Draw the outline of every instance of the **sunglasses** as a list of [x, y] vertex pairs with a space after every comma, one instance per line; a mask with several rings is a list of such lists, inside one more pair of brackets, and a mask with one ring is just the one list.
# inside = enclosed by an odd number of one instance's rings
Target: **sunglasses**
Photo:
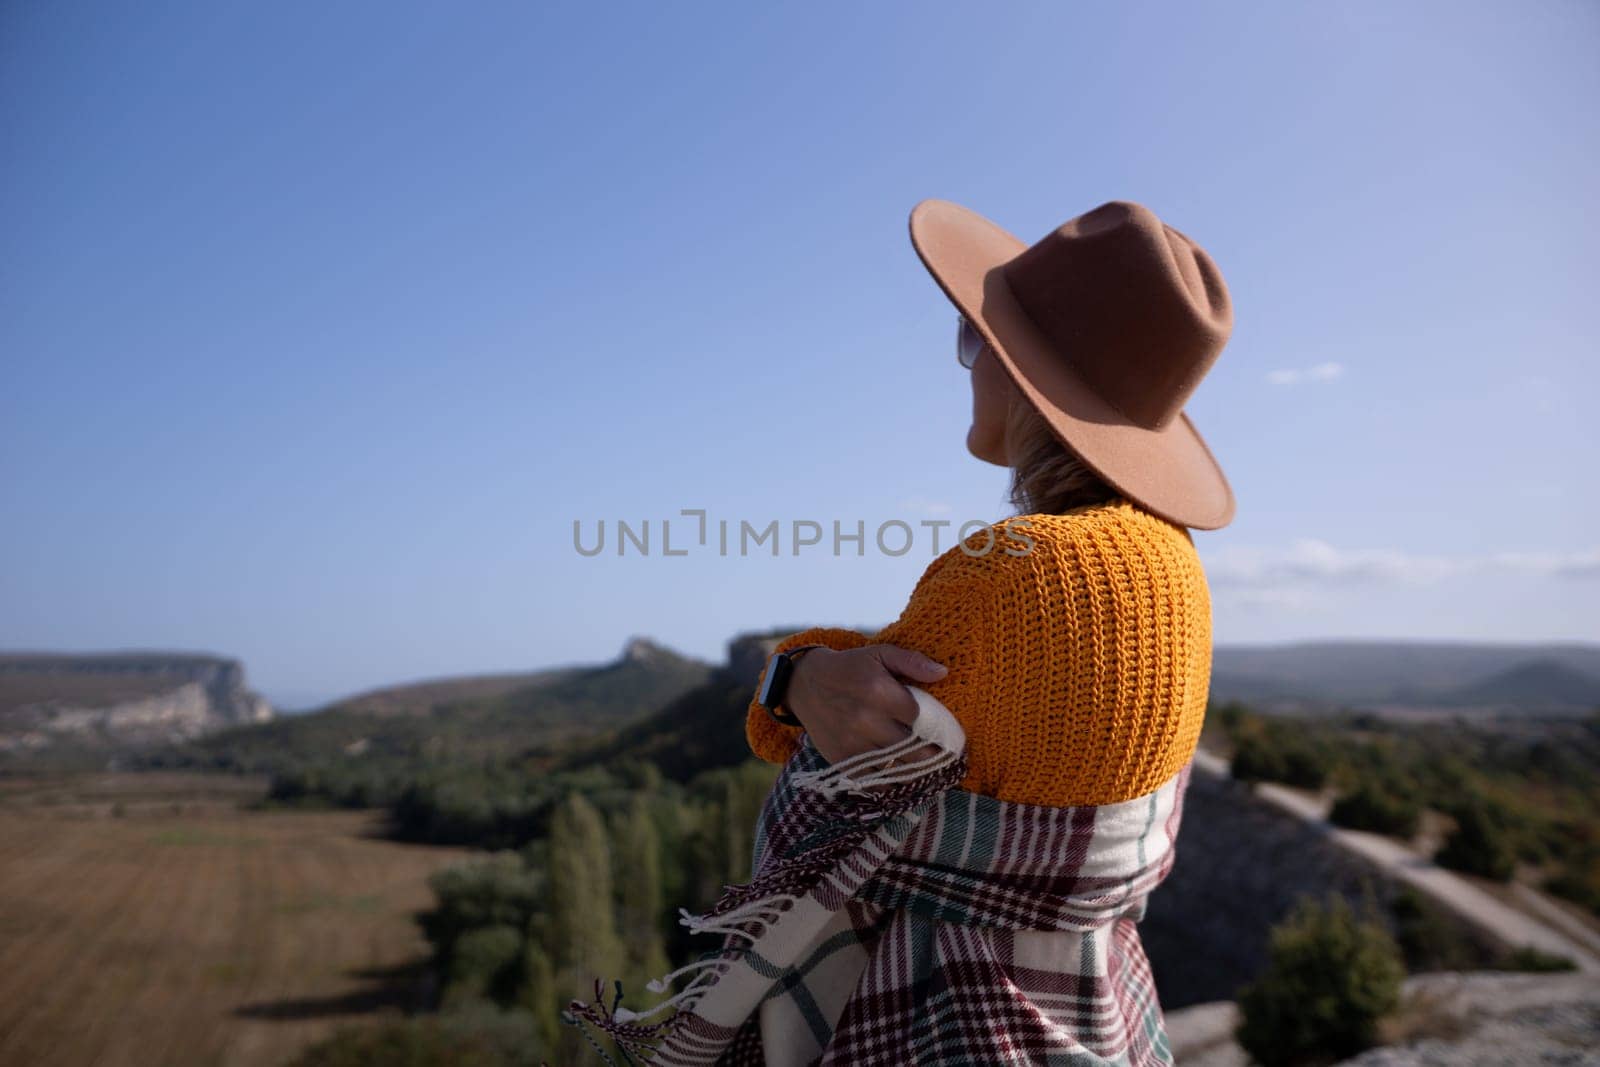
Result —
[[987, 343], [982, 336], [963, 315], [958, 315], [958, 330], [957, 349], [958, 361], [964, 369], [971, 369]]

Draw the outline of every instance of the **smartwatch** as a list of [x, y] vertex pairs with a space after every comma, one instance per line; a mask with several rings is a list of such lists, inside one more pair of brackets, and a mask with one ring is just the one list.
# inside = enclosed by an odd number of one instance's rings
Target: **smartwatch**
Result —
[[787, 726], [802, 726], [801, 721], [790, 712], [779, 713], [778, 709], [783, 702], [793, 671], [793, 664], [809, 650], [827, 646], [812, 644], [785, 651], [775, 652], [769, 660], [757, 699], [774, 721]]

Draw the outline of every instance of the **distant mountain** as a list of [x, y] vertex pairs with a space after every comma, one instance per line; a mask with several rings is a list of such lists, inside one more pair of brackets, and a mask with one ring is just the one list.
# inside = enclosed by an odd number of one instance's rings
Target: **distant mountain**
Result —
[[236, 660], [201, 653], [118, 652], [101, 654], [0, 653], [0, 755], [24, 755], [62, 748], [102, 750], [144, 746], [196, 738], [235, 725], [271, 721], [274, 711], [268, 702], [246, 686], [243, 666]]
[[322, 709], [208, 737], [160, 761], [164, 766], [176, 764], [268, 773], [289, 766], [354, 755], [371, 762], [386, 758], [521, 756], [531, 750], [565, 749], [655, 711], [705, 683], [714, 668], [640, 636], [630, 639], [616, 658], [600, 664], [564, 666], [532, 672], [436, 679], [377, 690], [338, 701]]
[[1210, 686], [1210, 699], [1214, 702], [1237, 701], [1254, 706], [1289, 706], [1305, 700], [1307, 690], [1295, 681], [1259, 675], [1225, 673], [1215, 666], [1215, 655]]
[[[675, 778], [747, 758], [742, 721], [759, 673], [779, 638], [807, 627], [796, 625], [734, 636], [726, 664], [710, 665], [642, 637], [631, 638], [615, 659], [597, 664], [570, 664], [532, 671], [431, 679], [363, 692], [308, 713], [274, 718], [270, 705], [245, 686], [243, 668], [233, 659], [193, 654], [125, 653], [92, 656], [0, 654], [0, 756], [56, 751], [113, 752], [175, 743], [155, 764], [265, 771], [347, 756], [404, 760], [456, 756], [533, 757], [531, 768], [577, 768], [637, 755]], [[1375, 707], [1460, 708], [1569, 713], [1600, 706], [1600, 644], [1523, 645], [1426, 642], [1320, 641], [1277, 645], [1225, 645], [1215, 648], [1210, 693], [1213, 703], [1237, 700], [1268, 711]]]
[[1460, 687], [1445, 694], [1447, 702], [1465, 705], [1527, 704], [1533, 706], [1573, 706], [1600, 707], [1600, 677], [1588, 674], [1553, 659], [1535, 659], [1517, 665], [1475, 682]]
[[1478, 707], [1547, 712], [1582, 712], [1600, 703], [1600, 643], [1505, 644], [1409, 641], [1317, 641], [1274, 645], [1220, 645], [1214, 648], [1211, 693], [1214, 703], [1235, 700], [1267, 707], [1319, 709], [1384, 705], [1421, 708]]

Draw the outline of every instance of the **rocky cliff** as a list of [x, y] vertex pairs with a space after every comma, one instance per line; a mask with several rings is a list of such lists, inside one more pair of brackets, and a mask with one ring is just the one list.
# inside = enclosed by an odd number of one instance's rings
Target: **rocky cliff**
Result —
[[65, 745], [108, 747], [134, 746], [189, 739], [227, 726], [266, 721], [274, 717], [270, 703], [247, 687], [243, 667], [236, 660], [204, 655], [147, 653], [85, 654], [0, 654], [0, 753], [24, 753]]

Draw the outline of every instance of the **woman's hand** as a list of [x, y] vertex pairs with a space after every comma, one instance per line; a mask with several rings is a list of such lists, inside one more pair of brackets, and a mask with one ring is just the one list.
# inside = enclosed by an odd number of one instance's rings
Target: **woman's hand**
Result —
[[[915, 651], [892, 645], [878, 644], [842, 651], [822, 647], [811, 650], [796, 660], [783, 705], [800, 719], [817, 752], [831, 763], [900, 742], [912, 732], [910, 725], [916, 718], [919, 705], [904, 685], [939, 681], [948, 669]], [[930, 757], [941, 750], [931, 743], [895, 757], [897, 765]]]

